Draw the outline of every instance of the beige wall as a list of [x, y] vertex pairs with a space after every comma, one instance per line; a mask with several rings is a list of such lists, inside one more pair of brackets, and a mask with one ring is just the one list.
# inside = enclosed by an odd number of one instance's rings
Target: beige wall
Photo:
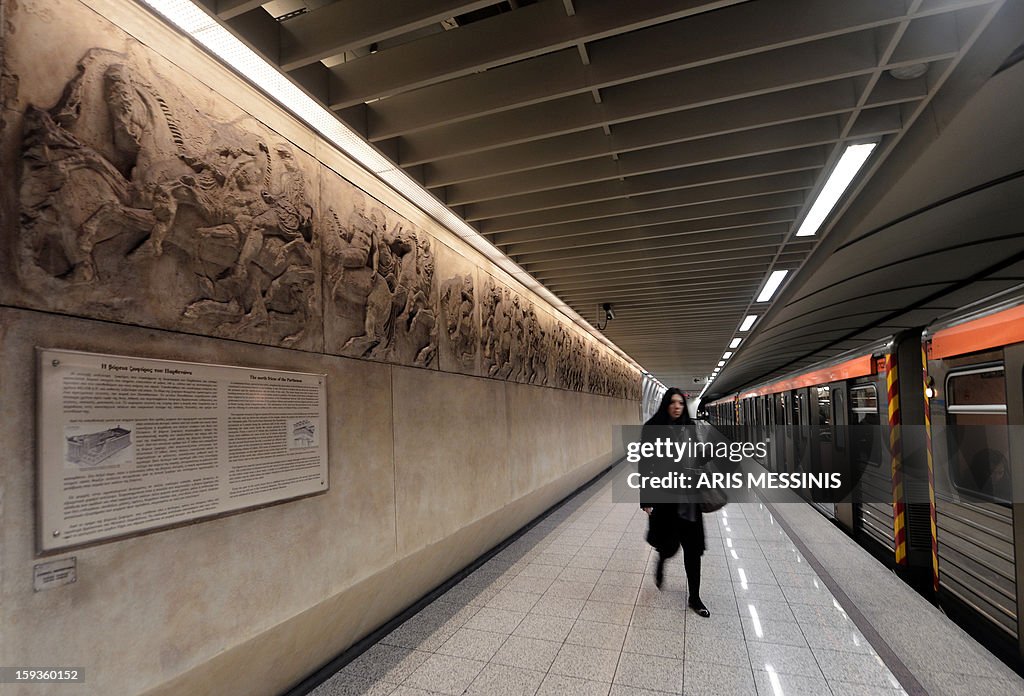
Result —
[[[87, 684], [60, 688], [67, 694], [277, 694], [422, 596], [609, 464], [614, 424], [636, 422], [638, 405], [632, 401], [240, 343], [2, 307], [0, 314], [2, 413], [0, 439], [5, 453], [0, 468], [2, 562], [3, 665], [75, 666], [86, 670]], [[52, 558], [77, 557], [77, 583], [37, 594], [32, 591], [32, 566], [42, 559], [35, 553], [35, 346], [122, 354], [128, 344], [136, 356], [327, 373], [331, 489], [322, 495], [55, 554]], [[40, 693], [27, 686], [12, 693]]]
[[[388, 206], [393, 213], [430, 234], [447, 255], [514, 288], [515, 282], [282, 113], [132, 3], [116, 0], [50, 0], [36, 5], [3, 1], [8, 66], [16, 65], [22, 89], [5, 97], [3, 145], [3, 293], [0, 309], [0, 627], [0, 665], [84, 668], [86, 683], [60, 686], [60, 694], [276, 695], [379, 626], [611, 463], [613, 426], [638, 422], [637, 401], [447, 372], [444, 362], [427, 370], [342, 357], [325, 348], [298, 350], [158, 328], [161, 323], [98, 317], [91, 307], [67, 308], [61, 296], [27, 293], [11, 284], [16, 276], [11, 242], [18, 234], [16, 195], [19, 116], [26, 103], [53, 104], [83, 51], [96, 46], [140, 52], [139, 42], [210, 86], [209, 109], [229, 100], [325, 167]], [[35, 347], [42, 347], [327, 374], [331, 488], [324, 494], [42, 557], [36, 551]], [[33, 592], [32, 567], [43, 559], [77, 557], [77, 583], [38, 593]], [[39, 694], [52, 687], [6, 687], [11, 693]], [[533, 297], [550, 322], [557, 315]]]

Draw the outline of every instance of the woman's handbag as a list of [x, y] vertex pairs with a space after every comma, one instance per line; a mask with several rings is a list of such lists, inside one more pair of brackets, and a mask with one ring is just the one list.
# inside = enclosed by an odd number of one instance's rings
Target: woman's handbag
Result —
[[701, 490], [701, 511], [706, 514], [715, 512], [723, 507], [728, 503], [728, 499], [724, 492], [716, 488], [705, 488]]

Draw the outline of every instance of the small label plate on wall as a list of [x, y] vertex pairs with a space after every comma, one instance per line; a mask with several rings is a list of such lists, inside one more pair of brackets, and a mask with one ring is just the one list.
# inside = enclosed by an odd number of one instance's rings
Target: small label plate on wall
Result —
[[34, 565], [34, 590], [37, 592], [77, 582], [77, 561], [76, 556]]

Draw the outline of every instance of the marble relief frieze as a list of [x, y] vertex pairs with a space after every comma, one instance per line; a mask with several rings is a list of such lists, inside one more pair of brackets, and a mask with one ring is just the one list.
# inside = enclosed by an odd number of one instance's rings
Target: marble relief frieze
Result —
[[466, 374], [478, 374], [480, 354], [480, 334], [476, 285], [473, 271], [458, 273], [444, 280], [441, 287], [440, 304], [443, 326], [441, 337], [445, 352], [441, 368]]
[[29, 106], [24, 115], [19, 197], [21, 232], [15, 243], [20, 288], [49, 309], [263, 343], [304, 348], [320, 347], [318, 263], [313, 236], [312, 166], [310, 159], [242, 113], [233, 121], [217, 120], [195, 109], [189, 96], [144, 61], [110, 50], [92, 49], [79, 61], [77, 75], [65, 86], [61, 99], [52, 107]]
[[433, 243], [430, 237], [343, 180], [325, 173], [322, 201], [328, 206], [322, 222], [323, 260], [325, 279], [325, 351], [341, 355], [421, 367], [437, 367], [438, 295]]
[[71, 80], [62, 77], [60, 96], [44, 104], [24, 103], [20, 112], [18, 176], [8, 180], [18, 207], [18, 229], [5, 231], [3, 239], [14, 273], [0, 281], [6, 298], [13, 304], [74, 315], [543, 386], [637, 399], [639, 374], [580, 330], [428, 234], [176, 67], [134, 44], [121, 51], [94, 47], [83, 55]]

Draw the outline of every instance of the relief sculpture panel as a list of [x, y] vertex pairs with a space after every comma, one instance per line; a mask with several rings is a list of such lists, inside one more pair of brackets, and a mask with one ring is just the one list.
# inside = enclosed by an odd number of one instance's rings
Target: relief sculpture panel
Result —
[[437, 280], [435, 276], [434, 243], [428, 234], [415, 228], [396, 214], [340, 178], [326, 172], [321, 179], [323, 183], [322, 199], [326, 209], [321, 223], [325, 292], [325, 350], [330, 353], [420, 367], [437, 367], [438, 303]]
[[483, 296], [481, 313], [482, 321], [482, 359], [483, 371], [486, 376], [507, 380], [513, 370], [512, 359], [513, 322], [511, 296], [510, 288], [497, 282], [491, 276], [486, 276], [483, 287]]
[[475, 265], [442, 245], [438, 245], [438, 274], [440, 278], [440, 311], [441, 325], [438, 334], [439, 339], [440, 369], [470, 375], [481, 375], [481, 349], [480, 304], [478, 298], [477, 270]]
[[162, 77], [145, 57], [93, 48], [79, 61], [77, 73], [53, 107], [29, 105], [24, 114], [19, 198], [21, 234], [10, 239], [22, 302], [41, 308], [275, 345], [321, 349], [319, 259], [313, 234], [316, 167], [310, 158], [240, 111], [230, 120], [215, 119], [192, 105], [203, 100], [204, 89], [186, 84], [185, 76]]
[[18, 224], [4, 229], [2, 239], [11, 272], [0, 280], [8, 303], [56, 312], [544, 386], [638, 399], [639, 377], [631, 367], [568, 322], [436, 240], [174, 66], [129, 40], [119, 50], [87, 49], [74, 70], [45, 88], [33, 88], [16, 109], [20, 127], [6, 130], [11, 153], [21, 155], [5, 196], [16, 208]]

